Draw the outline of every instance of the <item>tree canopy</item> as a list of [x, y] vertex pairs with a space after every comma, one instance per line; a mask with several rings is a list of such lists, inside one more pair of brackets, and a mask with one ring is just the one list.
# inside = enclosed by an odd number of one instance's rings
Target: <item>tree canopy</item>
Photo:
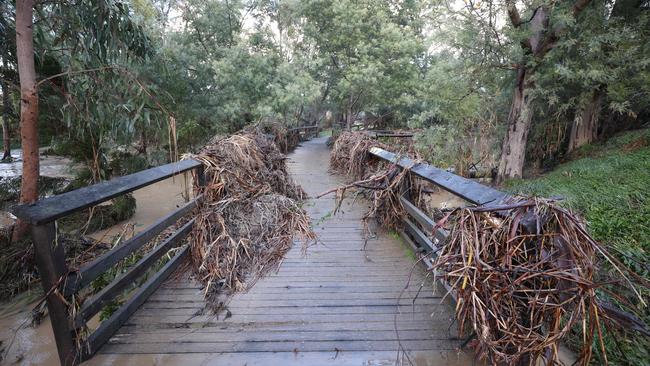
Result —
[[[650, 115], [650, 3], [646, 0], [362, 0], [67, 0], [59, 1], [0, 1], [0, 66], [4, 159], [11, 159], [9, 149], [17, 144], [22, 126], [22, 146], [26, 154], [26, 165], [38, 177], [38, 147], [48, 147], [52, 152], [68, 155], [88, 166], [87, 180], [98, 181], [119, 173], [110, 164], [110, 155], [133, 149], [151, 165], [175, 159], [179, 152], [196, 150], [212, 135], [231, 133], [249, 124], [273, 122], [289, 127], [319, 123], [322, 127], [349, 128], [354, 125], [383, 129], [414, 129], [418, 152], [433, 164], [465, 174], [470, 166], [494, 170], [499, 181], [525, 176], [557, 165], [589, 143], [608, 138], [618, 132], [647, 126]], [[33, 173], [22, 178], [33, 182], [22, 190], [36, 192]], [[22, 202], [38, 198], [31, 193]]]

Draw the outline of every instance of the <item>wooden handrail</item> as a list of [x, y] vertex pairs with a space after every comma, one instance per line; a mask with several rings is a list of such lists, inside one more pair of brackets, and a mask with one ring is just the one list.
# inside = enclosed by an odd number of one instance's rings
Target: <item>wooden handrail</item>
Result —
[[200, 167], [201, 163], [195, 160], [189, 159], [160, 166], [110, 180], [37, 201], [36, 203], [16, 206], [12, 209], [13, 214], [20, 219], [33, 225], [38, 225], [54, 221], [75, 212], [98, 204], [178, 174], [190, 170]]
[[394, 153], [373, 146], [370, 150], [371, 154], [386, 161], [393, 163], [403, 168], [410, 169], [411, 172], [419, 177], [436, 185], [472, 203], [479, 205], [498, 205], [508, 199], [509, 195], [505, 193], [471, 180], [432, 166], [427, 164], [418, 162], [405, 157], [401, 157]]
[[[495, 189], [424, 163], [413, 160], [373, 146], [369, 151], [373, 156], [394, 164], [403, 169], [409, 169], [411, 173], [418, 177], [434, 184], [472, 203], [479, 205], [496, 206], [503, 203], [512, 196]], [[428, 270], [433, 270], [433, 258], [437, 257], [437, 252], [448, 239], [449, 234], [446, 230], [436, 227], [434, 220], [429, 217], [406, 197], [404, 195], [399, 198], [407, 214], [403, 221], [403, 230], [399, 230], [401, 236], [416, 252], [428, 254], [421, 259]], [[449, 284], [440, 277], [440, 281], [455, 302], [457, 300], [457, 295]], [[408, 193], [408, 188], [404, 191]]]
[[16, 206], [13, 210], [17, 217], [31, 224], [36, 260], [47, 302], [48, 309], [61, 365], [75, 365], [92, 356], [179, 265], [189, 252], [189, 248], [186, 244], [175, 257], [167, 263], [147, 281], [110, 317], [102, 322], [94, 332], [90, 334], [87, 342], [80, 343], [79, 331], [91, 317], [128, 288], [133, 281], [142, 276], [161, 258], [171, 250], [179, 245], [192, 229], [195, 220], [189, 221], [147, 254], [137, 263], [98, 292], [81, 303], [80, 311], [76, 313], [68, 307], [75, 303], [72, 297], [98, 277], [129, 255], [137, 251], [163, 231], [193, 210], [201, 200], [200, 196], [160, 219], [145, 230], [122, 244], [101, 255], [78, 270], [70, 270], [66, 264], [65, 248], [57, 238], [56, 220], [72, 213], [98, 204], [186, 171], [194, 170], [197, 185], [205, 185], [203, 166], [200, 162], [190, 159], [153, 168], [48, 198], [29, 205]]

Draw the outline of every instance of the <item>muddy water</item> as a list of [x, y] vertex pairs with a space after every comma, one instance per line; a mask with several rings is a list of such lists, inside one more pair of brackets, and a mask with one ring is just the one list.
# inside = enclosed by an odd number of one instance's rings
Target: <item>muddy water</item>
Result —
[[111, 243], [116, 236], [121, 234], [125, 226], [133, 224], [134, 230], [134, 234], [142, 231], [166, 214], [185, 204], [187, 195], [191, 193], [191, 177], [189, 175], [181, 175], [167, 179], [136, 191], [133, 194], [136, 200], [136, 210], [134, 215], [131, 219], [104, 230], [99, 231], [88, 236], [98, 240]]
[[[38, 284], [33, 291], [19, 295], [10, 302], [0, 304], [0, 336], [2, 357], [0, 361], [0, 365], [59, 365], [58, 357], [49, 318], [45, 318], [39, 326], [31, 327], [31, 311], [42, 295]], [[185, 203], [186, 189], [191, 183], [190, 179], [186, 181], [183, 175], [167, 179], [134, 192], [137, 205], [135, 215], [129, 220], [92, 235], [96, 239], [111, 242], [115, 236], [121, 233], [123, 227], [129, 223], [133, 224], [135, 233], [143, 230], [161, 217]], [[92, 319], [89, 325], [91, 329], [97, 326], [97, 319]]]
[[[48, 177], [59, 177], [73, 179], [76, 173], [79, 169], [80, 165], [74, 163], [68, 158], [59, 156], [42, 154], [48, 148], [41, 148], [40, 163], [40, 175]], [[9, 163], [0, 163], [0, 177], [4, 178], [21, 176], [22, 172], [22, 149], [14, 149], [10, 151], [13, 161]]]

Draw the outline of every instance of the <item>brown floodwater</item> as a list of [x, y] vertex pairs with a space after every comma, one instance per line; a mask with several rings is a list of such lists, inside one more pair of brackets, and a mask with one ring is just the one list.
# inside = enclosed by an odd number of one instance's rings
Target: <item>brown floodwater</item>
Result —
[[[40, 325], [31, 326], [31, 312], [43, 294], [38, 284], [34, 290], [19, 295], [9, 302], [0, 303], [0, 350], [2, 354], [0, 365], [59, 365], [58, 357], [49, 318], [44, 318]], [[129, 220], [91, 235], [93, 238], [107, 242], [111, 242], [115, 236], [122, 232], [125, 225], [132, 224], [136, 233], [143, 230], [158, 219], [186, 202], [187, 192], [187, 187], [191, 187], [191, 180], [179, 175], [143, 188], [134, 192], [137, 207], [134, 216]], [[96, 316], [88, 325], [90, 329], [96, 328], [99, 322]]]

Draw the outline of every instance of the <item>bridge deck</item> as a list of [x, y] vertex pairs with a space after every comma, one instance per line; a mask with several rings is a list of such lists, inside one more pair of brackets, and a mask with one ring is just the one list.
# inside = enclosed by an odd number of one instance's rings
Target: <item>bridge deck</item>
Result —
[[[414, 365], [466, 365], [472, 362], [468, 355], [455, 351], [461, 342], [453, 339], [455, 326], [450, 327], [453, 310], [447, 302], [441, 302], [441, 292], [436, 294], [420, 265], [410, 274], [415, 262], [399, 239], [380, 231], [376, 238], [369, 240], [364, 251], [361, 217], [365, 211], [364, 202], [345, 203], [343, 211], [335, 216], [330, 215], [334, 202], [331, 197], [307, 201], [305, 205], [314, 222], [321, 243], [310, 248], [306, 257], [302, 256], [299, 243], [290, 251], [278, 272], [261, 279], [249, 292], [235, 295], [228, 307], [232, 315], [226, 319], [205, 313], [200, 286], [188, 280], [168, 282], [151, 297], [89, 363], [94, 364], [150, 364], [289, 365], [395, 365], [399, 341]], [[342, 178], [328, 174], [329, 152], [322, 137], [305, 143], [290, 156], [290, 172], [310, 195], [314, 196], [342, 182]], [[398, 304], [398, 299], [410, 276], [411, 282]], [[423, 281], [425, 285], [415, 302], [413, 298]]]

